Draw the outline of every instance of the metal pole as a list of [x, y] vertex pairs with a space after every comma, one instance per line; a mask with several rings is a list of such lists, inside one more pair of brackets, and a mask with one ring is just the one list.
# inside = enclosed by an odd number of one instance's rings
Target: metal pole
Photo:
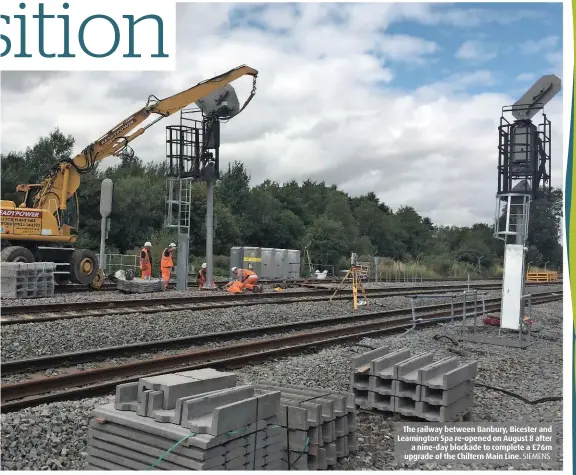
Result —
[[206, 223], [206, 261], [207, 267], [205, 289], [214, 289], [213, 280], [213, 250], [214, 228], [214, 216], [213, 212], [214, 196], [214, 180], [207, 180], [207, 200]]
[[[525, 242], [525, 238], [523, 228], [524, 224], [525, 226], [523, 213], [524, 211], [523, 206], [520, 214], [519, 212], [517, 217], [516, 240], [516, 244], [524, 246]], [[522, 281], [521, 286], [521, 293], [520, 293], [522, 297], [520, 301], [520, 315], [521, 323], [525, 312], [525, 301], [523, 297], [524, 296], [526, 275], [525, 252], [523, 250], [523, 257], [522, 262], [523, 264], [523, 268], [521, 276]], [[520, 332], [522, 329], [520, 326]]]
[[101, 231], [100, 248], [99, 265], [101, 269], [105, 269], [106, 260], [105, 249], [106, 238], [107, 230], [107, 218], [102, 216], [101, 221]]
[[185, 233], [181, 232], [178, 235], [177, 259], [176, 280], [176, 289], [180, 291], [184, 291], [187, 289], [188, 279], [188, 271], [189, 249], [189, 235]]

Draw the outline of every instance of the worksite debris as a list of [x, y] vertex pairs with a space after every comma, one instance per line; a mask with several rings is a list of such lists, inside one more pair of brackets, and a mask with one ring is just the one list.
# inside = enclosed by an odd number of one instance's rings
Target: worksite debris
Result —
[[160, 292], [164, 291], [164, 286], [162, 280], [158, 279], [152, 279], [148, 280], [139, 278], [135, 278], [132, 280], [118, 279], [117, 289], [124, 292], [129, 293], [147, 293]]
[[53, 297], [55, 284], [54, 277], [55, 264], [50, 262], [26, 263], [22, 262], [2, 262], [0, 265], [0, 287], [2, 291], [2, 298], [13, 299], [27, 299], [34, 298]]
[[264, 384], [237, 386], [237, 375], [207, 368], [141, 378], [136, 382], [117, 385], [115, 402], [93, 409], [89, 429], [87, 468], [95, 470], [143, 470], [153, 468], [169, 470], [321, 470], [335, 464], [338, 458], [345, 457], [356, 448], [356, 423], [354, 398], [352, 394], [297, 386], [271, 386]]
[[449, 357], [434, 361], [434, 352], [412, 355], [409, 349], [391, 351], [389, 347], [383, 347], [355, 357], [352, 361], [351, 387], [358, 405], [418, 418], [435, 422], [447, 422], [454, 421], [464, 414], [468, 414], [474, 403], [474, 383], [477, 373], [477, 361], [460, 365], [457, 357]]

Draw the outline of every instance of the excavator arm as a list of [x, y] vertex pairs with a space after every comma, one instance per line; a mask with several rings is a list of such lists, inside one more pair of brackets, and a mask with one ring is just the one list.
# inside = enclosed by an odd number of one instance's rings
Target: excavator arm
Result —
[[[150, 127], [163, 118], [171, 115], [239, 78], [246, 75], [253, 76], [253, 88], [251, 94], [241, 110], [249, 103], [255, 93], [255, 87], [258, 71], [250, 67], [243, 65], [218, 76], [201, 82], [187, 90], [161, 100], [151, 96], [144, 107], [117, 125], [97, 140], [91, 144], [71, 160], [58, 163], [44, 178], [39, 185], [21, 185], [17, 187], [22, 191], [32, 186], [39, 188], [33, 199], [33, 208], [45, 210], [53, 214], [60, 210], [66, 210], [68, 199], [75, 194], [80, 184], [80, 175], [92, 171], [98, 162], [110, 156], [116, 156], [124, 150], [128, 144], [141, 135]], [[145, 126], [136, 129], [152, 115], [157, 115], [157, 119]]]

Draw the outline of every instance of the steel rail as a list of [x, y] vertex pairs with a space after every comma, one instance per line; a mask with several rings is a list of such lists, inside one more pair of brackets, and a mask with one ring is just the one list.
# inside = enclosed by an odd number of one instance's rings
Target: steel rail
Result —
[[[367, 336], [392, 333], [404, 330], [412, 326], [412, 316], [402, 318], [379, 320], [347, 326], [294, 334], [281, 337], [244, 343], [209, 349], [202, 349], [135, 362], [49, 377], [43, 377], [10, 384], [4, 384], [0, 387], [2, 403], [1, 412], [9, 412], [44, 403], [105, 394], [121, 383], [136, 381], [141, 377], [154, 375], [176, 370], [181, 371], [205, 367], [230, 368], [244, 364], [263, 360], [275, 356], [284, 356], [307, 349], [326, 346]], [[418, 316], [420, 327], [436, 323], [440, 319], [444, 320], [453, 318], [437, 311]], [[552, 293], [533, 298], [534, 305], [557, 300], [562, 297], [561, 293]], [[488, 311], [499, 310], [500, 302], [486, 305]]]
[[[86, 310], [77, 310], [72, 313], [51, 312], [47, 315], [39, 317], [27, 317], [27, 313], [23, 318], [1, 319], [0, 326], [35, 323], [90, 317], [99, 317], [117, 315], [128, 315], [136, 313], [147, 314], [159, 313], [166, 311], [201, 311], [236, 307], [275, 304], [284, 304], [308, 302], [318, 302], [330, 300], [347, 300], [351, 298], [345, 291], [333, 297], [333, 291], [328, 292], [316, 291], [314, 292], [295, 292], [286, 297], [286, 293], [278, 294], [263, 294], [278, 298], [265, 300], [255, 299], [243, 302], [242, 299], [231, 299], [235, 302], [210, 305], [201, 305], [205, 302], [178, 305], [177, 307], [168, 306], [164, 303], [156, 304], [155, 299], [144, 303], [139, 303], [145, 307], [134, 307], [130, 306], [126, 309], [120, 308], [97, 310], [91, 310], [88, 302]], [[416, 291], [412, 289], [394, 292], [379, 290], [367, 294], [368, 299], [386, 298], [422, 294], [433, 294], [438, 292], [434, 289]], [[499, 286], [487, 287], [481, 290], [500, 290]], [[461, 291], [466, 290], [458, 287], [454, 291]], [[223, 301], [227, 300], [227, 296], [223, 296]], [[189, 297], [195, 300], [196, 297]]]
[[[152, 313], [157, 311], [149, 307], [172, 306], [190, 303], [201, 304], [208, 302], [223, 302], [261, 300], [280, 298], [299, 298], [309, 296], [331, 296], [336, 289], [315, 287], [313, 291], [290, 291], [279, 293], [241, 294], [235, 294], [156, 298], [147, 300], [135, 299], [127, 300], [123, 299], [103, 301], [44, 303], [29, 305], [3, 305], [1, 309], [3, 316], [24, 315], [30, 315], [41, 313], [72, 312], [76, 311], [81, 313], [73, 318], [80, 316], [92, 316], [84, 312], [93, 313], [98, 310], [107, 310], [110, 316], [110, 310], [134, 308], [143, 308], [137, 313], [146, 313], [146, 309]], [[412, 291], [421, 293], [428, 290], [432, 291], [463, 290], [465, 286], [452, 285], [432, 286], [425, 286], [380, 288], [371, 290], [380, 294], [399, 292], [403, 293]], [[470, 284], [470, 289], [496, 289], [502, 287], [496, 284]], [[167, 307], [159, 310], [179, 310], [179, 307], [171, 308]], [[342, 289], [340, 297], [349, 289]], [[2, 320], [2, 325], [11, 320]]]
[[[238, 339], [272, 333], [280, 333], [319, 327], [331, 324], [344, 324], [352, 321], [355, 322], [368, 321], [375, 318], [400, 316], [411, 312], [411, 308], [397, 309], [309, 320], [247, 328], [229, 331], [205, 333], [176, 338], [143, 342], [125, 345], [100, 348], [84, 351], [51, 355], [19, 360], [3, 361], [0, 366], [0, 372], [4, 375], [63, 366], [67, 364], [71, 365], [94, 361], [98, 359], [122, 356], [153, 350], [169, 349], [180, 345], [204, 343], [220, 340]], [[449, 310], [453, 307], [451, 303], [428, 305], [423, 309], [432, 311]], [[454, 302], [454, 311], [462, 308], [461, 302]], [[497, 302], [499, 298], [486, 299], [487, 303]]]
[[[56, 285], [55, 290], [56, 293], [76, 293], [89, 292], [110, 291], [117, 290], [117, 284], [109, 282], [105, 282], [98, 290], [85, 285], [78, 284]], [[260, 279], [258, 283], [265, 284], [283, 284], [298, 285], [304, 283], [314, 283], [316, 280], [300, 278], [298, 279]], [[446, 278], [431, 279], [425, 278], [421, 281], [414, 282], [412, 283], [430, 282], [468, 282], [464, 279]], [[320, 281], [324, 283], [340, 283], [342, 279], [333, 278]], [[196, 286], [196, 281], [192, 278], [188, 283], [189, 286], [193, 288]], [[224, 284], [228, 282], [228, 280], [215, 280], [216, 285]], [[478, 280], [492, 280], [498, 283], [498, 279], [471, 279], [471, 281]], [[395, 283], [400, 283], [403, 281], [399, 280]], [[407, 283], [411, 283], [408, 279]]]

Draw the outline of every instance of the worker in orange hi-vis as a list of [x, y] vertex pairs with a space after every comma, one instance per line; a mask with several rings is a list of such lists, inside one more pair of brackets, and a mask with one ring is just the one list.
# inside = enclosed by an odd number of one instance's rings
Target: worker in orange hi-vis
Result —
[[203, 263], [200, 270], [199, 269], [197, 282], [198, 284], [200, 289], [202, 289], [202, 288], [206, 282], [207, 263]]
[[152, 275], [152, 264], [151, 249], [152, 245], [151, 242], [146, 242], [143, 247], [141, 251], [140, 258], [140, 262], [141, 278], [143, 279], [150, 280]]
[[254, 289], [258, 281], [258, 277], [256, 273], [251, 270], [233, 267], [232, 272], [243, 285], [243, 289], [244, 288], [251, 291], [259, 289]]
[[172, 243], [163, 251], [162, 255], [160, 267], [161, 267], [161, 277], [164, 284], [164, 288], [166, 289], [170, 280], [171, 271], [174, 266], [173, 259], [173, 255], [176, 248], [176, 244]]
[[242, 293], [243, 291], [243, 285], [240, 281], [236, 280], [230, 282], [224, 287], [227, 292], [236, 294], [238, 293]]
[[[197, 281], [200, 289], [204, 288], [206, 284], [207, 270], [207, 264], [203, 263], [198, 273], [198, 277]], [[212, 288], [216, 288], [215, 282], [213, 281], [210, 283], [212, 284]]]

